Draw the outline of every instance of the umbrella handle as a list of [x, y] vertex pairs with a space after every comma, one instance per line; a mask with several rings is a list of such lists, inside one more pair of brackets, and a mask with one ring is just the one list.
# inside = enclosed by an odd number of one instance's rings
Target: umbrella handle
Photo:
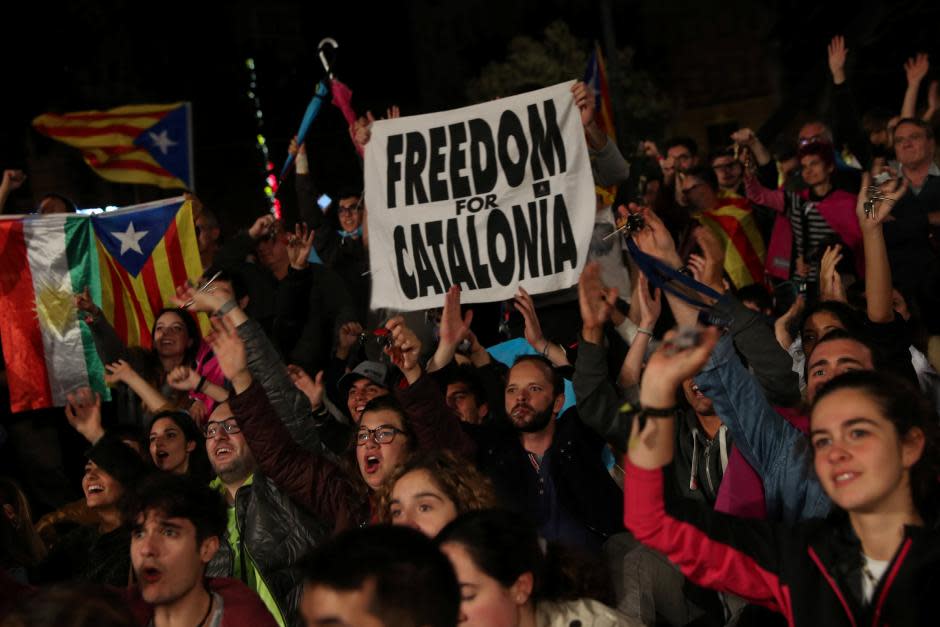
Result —
[[330, 37], [325, 37], [319, 42], [317, 50], [319, 58], [324, 69], [327, 74], [329, 79], [333, 80], [334, 76], [331, 67], [331, 61], [327, 59], [325, 52], [325, 47], [328, 45], [333, 47], [333, 55], [335, 61], [335, 52], [339, 46], [336, 40]]

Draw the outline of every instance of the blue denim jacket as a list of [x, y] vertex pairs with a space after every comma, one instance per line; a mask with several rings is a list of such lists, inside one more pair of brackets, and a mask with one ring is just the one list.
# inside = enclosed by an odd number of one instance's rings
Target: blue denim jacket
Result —
[[735, 352], [731, 338], [726, 336], [721, 338], [705, 368], [695, 379], [703, 394], [712, 400], [716, 413], [731, 432], [735, 445], [762, 478], [769, 520], [780, 520], [791, 524], [802, 519], [826, 517], [832, 504], [813, 472], [812, 453], [808, 439], [795, 427], [777, 413], [766, 399], [755, 377], [746, 370]]

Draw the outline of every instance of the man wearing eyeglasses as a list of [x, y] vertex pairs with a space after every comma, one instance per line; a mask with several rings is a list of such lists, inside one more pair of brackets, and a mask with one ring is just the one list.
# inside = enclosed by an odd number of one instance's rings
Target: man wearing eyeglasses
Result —
[[223, 494], [228, 505], [228, 537], [208, 566], [207, 576], [225, 576], [238, 578], [256, 592], [281, 626], [299, 624], [299, 604], [303, 583], [301, 570], [298, 566], [299, 559], [316, 547], [326, 534], [322, 525], [299, 508], [268, 479], [258, 471], [255, 459], [228, 403], [222, 403], [215, 408], [204, 428], [207, 453], [213, 469], [217, 476], [209, 485]]
[[930, 231], [940, 226], [940, 170], [935, 162], [935, 140], [931, 124], [918, 119], [906, 118], [898, 122], [894, 135], [894, 145], [899, 167], [898, 175], [908, 179], [908, 191], [896, 204], [890, 213], [893, 220], [884, 222], [884, 233], [894, 284], [910, 302], [913, 298], [918, 304], [931, 336], [940, 333], [940, 261], [930, 245]]

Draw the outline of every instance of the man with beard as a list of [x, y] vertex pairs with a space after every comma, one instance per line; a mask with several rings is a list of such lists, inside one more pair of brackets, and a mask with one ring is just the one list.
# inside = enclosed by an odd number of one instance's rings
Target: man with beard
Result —
[[606, 538], [622, 529], [622, 505], [616, 500], [620, 492], [600, 458], [605, 441], [584, 425], [574, 409], [559, 414], [565, 403], [563, 379], [546, 358], [536, 355], [525, 355], [518, 358], [508, 373], [504, 393], [505, 418], [491, 421], [483, 425], [463, 424], [465, 431], [477, 441], [478, 465], [493, 480], [502, 501], [529, 516], [538, 526], [540, 535], [546, 539], [589, 550], [598, 550]]
[[683, 381], [682, 389], [688, 405], [677, 413], [676, 432], [677, 446], [674, 464], [679, 487], [684, 496], [704, 501], [713, 507], [720, 483], [731, 452], [731, 439], [727, 429], [716, 414], [711, 400], [702, 393], [693, 378]]
[[300, 624], [299, 607], [303, 584], [300, 557], [310, 552], [326, 535], [323, 525], [297, 506], [266, 477], [257, 470], [257, 464], [228, 402], [221, 403], [214, 410], [204, 428], [208, 456], [214, 472], [218, 475], [209, 486], [224, 496], [227, 506], [228, 542], [223, 541], [206, 569], [210, 576], [238, 578], [256, 592], [280, 626]]

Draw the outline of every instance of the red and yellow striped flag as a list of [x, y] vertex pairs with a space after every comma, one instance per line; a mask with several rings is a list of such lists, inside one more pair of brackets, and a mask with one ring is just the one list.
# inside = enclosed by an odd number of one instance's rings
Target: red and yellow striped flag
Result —
[[718, 237], [724, 247], [725, 255], [724, 269], [737, 289], [753, 283], [761, 283], [764, 278], [764, 261], [766, 253], [763, 240], [753, 216], [752, 210], [747, 206], [745, 199], [721, 198], [723, 205], [715, 209], [699, 213], [694, 216], [701, 224], [709, 227]]
[[99, 176], [114, 182], [151, 184], [164, 188], [180, 188], [189, 189], [193, 187], [191, 125], [191, 109], [189, 103], [176, 103], [167, 105], [131, 105], [104, 111], [90, 111], [59, 114], [43, 114], [33, 120], [33, 125], [38, 132], [81, 150], [85, 161]]
[[[198, 250], [190, 201], [179, 198], [129, 207], [116, 211], [95, 215], [92, 219], [97, 241], [101, 294], [100, 303], [104, 314], [127, 345], [150, 347], [152, 343], [150, 330], [160, 309], [172, 305], [175, 288], [188, 280], [198, 280], [203, 270]], [[200, 315], [201, 328], [204, 333], [209, 330], [208, 319]]]

